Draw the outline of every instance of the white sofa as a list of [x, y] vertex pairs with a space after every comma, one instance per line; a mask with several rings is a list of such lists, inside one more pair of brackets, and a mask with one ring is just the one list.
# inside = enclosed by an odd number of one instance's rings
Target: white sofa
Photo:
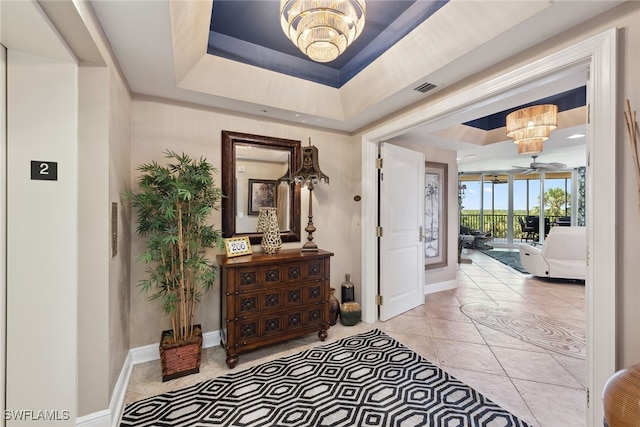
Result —
[[551, 228], [541, 247], [521, 243], [519, 247], [521, 262], [526, 271], [536, 276], [554, 278], [577, 279], [584, 280], [586, 272], [586, 242], [585, 227], [567, 227], [557, 226]]

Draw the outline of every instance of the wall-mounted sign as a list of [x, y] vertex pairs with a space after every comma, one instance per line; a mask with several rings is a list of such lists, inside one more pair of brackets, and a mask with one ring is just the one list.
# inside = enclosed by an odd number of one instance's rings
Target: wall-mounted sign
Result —
[[57, 181], [57, 162], [39, 161], [31, 161], [31, 180], [50, 180]]

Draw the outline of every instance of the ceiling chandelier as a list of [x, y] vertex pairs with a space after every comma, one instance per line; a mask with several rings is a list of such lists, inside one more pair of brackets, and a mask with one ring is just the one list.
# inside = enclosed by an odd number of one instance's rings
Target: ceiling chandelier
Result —
[[282, 28], [285, 34], [303, 53], [315, 62], [329, 62], [334, 60], [345, 51], [348, 46], [362, 33], [365, 23], [366, 6], [364, 0], [281, 0], [280, 14]]
[[507, 136], [511, 137], [514, 143], [518, 144], [518, 154], [534, 154], [542, 152], [543, 148], [543, 142], [549, 138], [551, 131], [557, 129], [558, 106], [551, 104], [544, 104], [524, 108], [510, 113], [506, 118], [506, 122]]

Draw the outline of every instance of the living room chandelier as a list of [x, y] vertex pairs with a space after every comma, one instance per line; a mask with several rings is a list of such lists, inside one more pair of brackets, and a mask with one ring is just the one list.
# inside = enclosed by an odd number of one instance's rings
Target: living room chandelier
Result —
[[281, 0], [280, 15], [282, 28], [285, 34], [303, 53], [315, 62], [329, 62], [334, 60], [345, 51], [362, 32], [365, 24], [366, 6], [364, 0]]
[[518, 154], [534, 154], [542, 152], [543, 148], [543, 142], [549, 138], [551, 131], [557, 129], [558, 107], [552, 104], [544, 104], [524, 108], [513, 112], [506, 116], [506, 122], [507, 136], [511, 137], [514, 143], [518, 144]]

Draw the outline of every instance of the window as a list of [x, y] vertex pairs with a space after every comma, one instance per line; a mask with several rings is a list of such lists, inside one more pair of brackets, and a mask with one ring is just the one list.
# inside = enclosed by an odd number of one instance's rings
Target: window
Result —
[[[543, 220], [546, 225], [543, 230], [546, 235], [552, 225], [571, 225], [571, 197], [572, 171], [555, 172], [510, 175], [505, 172], [492, 174], [460, 174], [459, 179], [459, 189], [464, 185], [464, 192], [460, 189], [460, 225], [476, 230], [491, 232], [495, 242], [510, 243], [518, 243], [525, 235], [522, 230], [522, 222], [526, 223], [527, 217], [540, 217], [541, 204], [543, 208]], [[509, 193], [509, 180], [513, 182], [513, 193]], [[509, 214], [510, 199], [513, 207]], [[545, 196], [541, 201], [541, 190]], [[535, 235], [541, 240], [540, 232]]]

